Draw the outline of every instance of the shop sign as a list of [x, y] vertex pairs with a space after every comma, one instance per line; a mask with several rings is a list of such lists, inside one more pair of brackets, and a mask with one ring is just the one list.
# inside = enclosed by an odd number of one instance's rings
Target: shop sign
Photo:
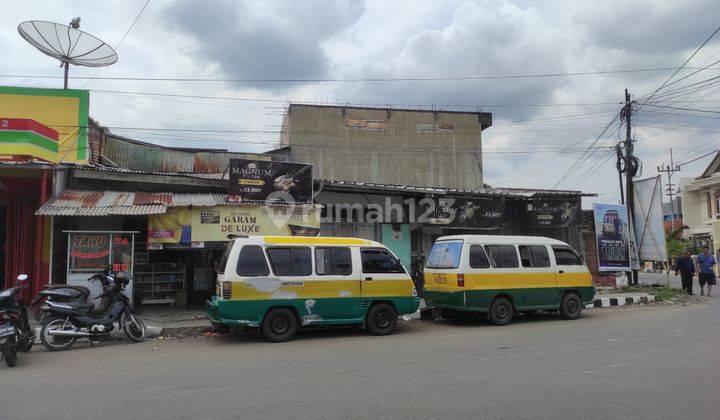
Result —
[[627, 207], [625, 205], [607, 204], [594, 204], [594, 216], [596, 239], [596, 246], [598, 254], [598, 271], [627, 271], [631, 269], [630, 246], [629, 242], [630, 226], [628, 219]]
[[306, 164], [238, 159], [231, 159], [229, 169], [229, 201], [236, 201], [250, 200], [259, 201], [283, 201], [289, 203], [311, 203], [313, 194], [312, 165]]
[[536, 197], [532, 199], [531, 221], [538, 227], [556, 227], [561, 228], [568, 227], [575, 224], [580, 210], [580, 204], [579, 200], [571, 201], [560, 198]]
[[[226, 241], [229, 234], [246, 235], [315, 236], [319, 235], [319, 213], [316, 208], [273, 206], [251, 206], [222, 206], [187, 209], [176, 209], [171, 213], [149, 216], [148, 239], [149, 244], [184, 244], [190, 247], [207, 242]], [[149, 249], [157, 249], [154, 245]]]
[[452, 227], [487, 229], [497, 229], [502, 227], [504, 218], [505, 202], [499, 198], [474, 198], [470, 199], [449, 197], [431, 198], [420, 199], [417, 211], [417, 222]]
[[133, 255], [133, 233], [87, 232], [70, 232], [68, 240], [68, 268], [70, 272], [86, 271], [100, 271], [109, 267], [113, 271], [131, 271]]

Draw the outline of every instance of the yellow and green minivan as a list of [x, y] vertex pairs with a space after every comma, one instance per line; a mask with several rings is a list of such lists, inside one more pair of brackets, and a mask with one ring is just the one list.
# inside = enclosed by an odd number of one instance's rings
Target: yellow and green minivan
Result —
[[398, 315], [414, 313], [418, 308], [420, 302], [410, 277], [396, 256], [381, 243], [357, 238], [265, 236], [235, 237], [229, 243], [219, 265], [216, 294], [206, 305], [207, 314], [214, 326], [236, 326], [255, 327], [269, 341], [277, 342], [290, 340], [299, 327], [349, 324], [362, 325], [373, 335], [385, 335], [394, 332]]
[[580, 317], [583, 306], [592, 303], [595, 292], [589, 271], [576, 251], [566, 243], [552, 238], [522, 236], [458, 235], [437, 238], [427, 258], [424, 273], [424, 297], [428, 306], [463, 313], [487, 313], [490, 321], [497, 325], [510, 324], [515, 313], [541, 310], [558, 311], [565, 319], [576, 319]]

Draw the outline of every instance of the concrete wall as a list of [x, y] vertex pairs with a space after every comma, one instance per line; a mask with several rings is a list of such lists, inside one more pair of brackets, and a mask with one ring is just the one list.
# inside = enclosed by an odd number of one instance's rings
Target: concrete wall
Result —
[[324, 106], [291, 105], [285, 117], [281, 139], [281, 146], [291, 146], [293, 161], [314, 164], [314, 178], [419, 186], [431, 186], [466, 189], [482, 189], [483, 182], [482, 165], [481, 124], [485, 127], [489, 126], [491, 117], [489, 113], [462, 113], [396, 110]]

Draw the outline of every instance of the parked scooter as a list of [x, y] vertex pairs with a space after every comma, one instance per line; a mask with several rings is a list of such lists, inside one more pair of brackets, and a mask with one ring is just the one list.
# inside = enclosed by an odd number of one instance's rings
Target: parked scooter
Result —
[[146, 335], [146, 328], [144, 323], [132, 308], [128, 297], [123, 292], [130, 280], [130, 275], [123, 271], [117, 273], [113, 276], [109, 276], [112, 280], [112, 286], [95, 299], [110, 298], [110, 305], [104, 313], [97, 315], [91, 313], [94, 305], [86, 303], [59, 302], [47, 299], [41, 307], [44, 312], [40, 338], [44, 346], [50, 350], [57, 351], [69, 349], [80, 338], [88, 338], [92, 343], [108, 336], [115, 328], [114, 323], [118, 322], [128, 339], [137, 342], [143, 341]]
[[[89, 304], [88, 299], [91, 292], [88, 287], [78, 285], [58, 284], [46, 284], [43, 289], [36, 295], [31, 304], [31, 308], [45, 301], [49, 301], [67, 303], [77, 305], [85, 305]], [[113, 286], [114, 280], [109, 269], [107, 269], [101, 272], [96, 273], [87, 279], [88, 282], [98, 281], [101, 283], [103, 292], [110, 290]], [[99, 305], [92, 308], [90, 313], [97, 315], [104, 313], [110, 307], [111, 301], [109, 296], [102, 299]], [[43, 324], [45, 311], [41, 311], [37, 314], [40, 315], [39, 323]]]
[[14, 367], [17, 362], [17, 351], [26, 352], [32, 348], [34, 341], [34, 335], [33, 331], [30, 327], [27, 310], [21, 300], [16, 297], [20, 291], [28, 286], [27, 281], [28, 277], [26, 274], [22, 274], [17, 277], [16, 286], [2, 291], [0, 291], [0, 350], [5, 361], [9, 367]]

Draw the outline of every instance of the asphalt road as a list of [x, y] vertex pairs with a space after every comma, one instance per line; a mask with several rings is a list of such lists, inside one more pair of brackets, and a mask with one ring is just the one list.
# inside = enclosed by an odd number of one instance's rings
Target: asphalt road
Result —
[[353, 329], [305, 332], [292, 342], [273, 345], [253, 336], [222, 336], [148, 341], [140, 344], [109, 342], [93, 347], [82, 345], [61, 353], [50, 353], [40, 346], [21, 356], [17, 368], [0, 367], [0, 419], [83, 418], [181, 419], [216, 418], [581, 418], [627, 417], [655, 419], [718, 418], [720, 382], [720, 300], [707, 299], [703, 302], [684, 305], [587, 310], [579, 321], [565, 321], [553, 316], [534, 316], [500, 328], [484, 323], [452, 323], [402, 322], [396, 335], [375, 338]]

